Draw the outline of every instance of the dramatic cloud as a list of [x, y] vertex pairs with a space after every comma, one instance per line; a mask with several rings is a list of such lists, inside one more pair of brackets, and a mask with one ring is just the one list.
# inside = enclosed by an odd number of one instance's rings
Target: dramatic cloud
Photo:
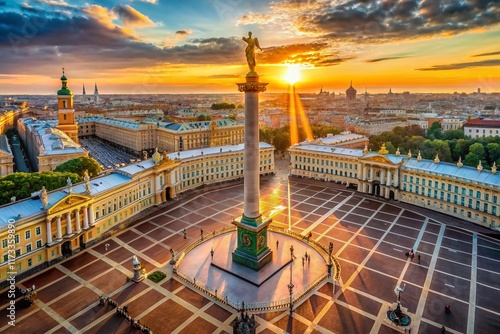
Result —
[[491, 59], [493, 60], [488, 60], [475, 62], [457, 63], [454, 64], [436, 65], [426, 68], [419, 68], [415, 70], [424, 71], [431, 71], [452, 70], [463, 69], [467, 68], [482, 67], [496, 66], [500, 66], [500, 59]]
[[192, 30], [179, 30], [175, 32], [176, 35], [181, 36], [187, 36], [192, 34]]
[[334, 55], [329, 52], [329, 45], [326, 43], [303, 43], [301, 44], [294, 44], [270, 47], [264, 49], [264, 52], [258, 53], [257, 60], [259, 63], [272, 64], [291, 64], [295, 63], [316, 66], [330, 66], [338, 64], [348, 59], [340, 59], [338, 55]]
[[372, 63], [384, 61], [390, 60], [394, 60], [398, 59], [409, 58], [406, 56], [396, 56], [392, 57], [386, 57], [371, 59], [364, 61], [367, 63]]
[[86, 7], [82, 8], [83, 13], [87, 14], [89, 17], [94, 19], [107, 28], [112, 29], [116, 27], [115, 23], [112, 21], [118, 18], [117, 14], [113, 11], [99, 5], [91, 5]]
[[188, 43], [181, 46], [176, 46], [162, 49], [168, 62], [174, 63], [197, 64], [226, 64], [240, 62], [243, 57], [244, 46], [240, 39], [235, 37], [228, 38], [218, 38], [192, 39], [188, 41]]
[[284, 25], [288, 25], [291, 30], [295, 29], [297, 34], [304, 34], [336, 40], [360, 43], [380, 43], [390, 41], [406, 40], [425, 37], [454, 35], [473, 30], [493, 27], [499, 25], [500, 1], [470, 0], [471, 1], [458, 0], [438, 1], [432, 0], [363, 0], [333, 1], [329, 0], [307, 1], [280, 0], [271, 4], [271, 13], [246, 15], [237, 21], [241, 24], [262, 24], [279, 22]]
[[52, 7], [59, 8], [75, 8], [75, 6], [73, 6], [67, 3], [63, 0], [34, 0], [34, 2]]
[[493, 52], [478, 54], [470, 56], [472, 57], [478, 57], [489, 56], [500, 55], [500, 51], [495, 51], [497, 52]]
[[114, 7], [113, 11], [117, 13], [119, 17], [126, 25], [135, 26], [141, 26], [143, 27], [156, 25], [150, 18], [128, 5], [120, 4]]
[[[136, 1], [148, 3], [155, 4], [159, 3], [158, 2], [158, 0], [135, 0]], [[131, 0], [133, 1], [135, 1], [133, 0]]]

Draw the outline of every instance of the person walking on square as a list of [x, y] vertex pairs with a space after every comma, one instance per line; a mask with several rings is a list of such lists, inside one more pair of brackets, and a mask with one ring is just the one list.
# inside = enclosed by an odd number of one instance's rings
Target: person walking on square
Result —
[[214, 251], [212, 246], [210, 253], [211, 257], [211, 259], [213, 262]]
[[305, 265], [305, 259], [303, 255], [302, 260], [303, 268]]
[[185, 227], [183, 230], [183, 233], [184, 239], [187, 239], [187, 232]]
[[441, 334], [445, 334], [446, 330], [445, 326], [442, 326], [441, 329]]
[[279, 245], [279, 240], [276, 240], [276, 249], [278, 249]]
[[417, 257], [418, 261], [418, 263], [419, 265], [421, 260], [421, 256], [419, 253]]
[[200, 229], [201, 236], [201, 240], [203, 240], [203, 228]]

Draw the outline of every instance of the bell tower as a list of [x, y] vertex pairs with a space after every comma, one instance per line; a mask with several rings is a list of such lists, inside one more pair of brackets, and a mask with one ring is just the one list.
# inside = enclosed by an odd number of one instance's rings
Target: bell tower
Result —
[[77, 124], [75, 121], [73, 102], [73, 94], [71, 90], [67, 87], [67, 79], [64, 72], [64, 67], [63, 70], [63, 74], [61, 78], [62, 85], [61, 89], [57, 91], [58, 103], [58, 125], [55, 127], [68, 135], [75, 143], [78, 143], [78, 129]]

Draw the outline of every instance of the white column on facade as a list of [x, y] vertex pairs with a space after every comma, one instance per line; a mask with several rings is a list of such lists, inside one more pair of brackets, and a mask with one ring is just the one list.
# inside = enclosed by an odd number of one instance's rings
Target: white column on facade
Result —
[[48, 219], [46, 222], [46, 229], [47, 227], [46, 236], [47, 242], [48, 244], [52, 243], [52, 241], [51, 220]]
[[395, 170], [394, 179], [394, 186], [397, 186], [395, 187], [399, 186], [399, 174], [397, 170]]
[[75, 219], [76, 229], [76, 233], [80, 233], [81, 231], [80, 214], [80, 209], [79, 209], [75, 211]]
[[363, 181], [366, 181], [367, 179], [367, 166], [363, 164], [361, 164], [361, 165], [363, 169]]
[[370, 166], [370, 179], [373, 180], [374, 178], [373, 170], [373, 166]]
[[392, 175], [391, 170], [388, 170], [387, 184], [387, 186], [390, 186], [391, 185], [391, 181]]
[[383, 184], [384, 184], [385, 174], [385, 169], [382, 168], [381, 170], [381, 174], [380, 183]]
[[90, 226], [93, 226], [94, 224], [94, 217], [93, 204], [90, 204], [88, 208], [89, 222]]
[[71, 235], [72, 233], [72, 227], [71, 212], [69, 212], [66, 214], [67, 226], [66, 231], [67, 235]]
[[61, 219], [61, 218], [59, 215], [57, 218], [57, 239], [61, 239], [62, 237]]
[[88, 229], [89, 228], [88, 217], [87, 207], [84, 207], [83, 210], [83, 219], [84, 217], [83, 223], [83, 227], [84, 229]]

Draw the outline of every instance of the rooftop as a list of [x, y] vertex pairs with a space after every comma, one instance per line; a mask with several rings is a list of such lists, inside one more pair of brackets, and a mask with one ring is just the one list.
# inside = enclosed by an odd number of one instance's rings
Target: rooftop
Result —
[[496, 189], [500, 189], [500, 173], [492, 174], [491, 171], [486, 170], [478, 171], [475, 167], [465, 166], [459, 167], [455, 164], [443, 162], [436, 163], [432, 160], [424, 160], [418, 161], [415, 157], [407, 161], [401, 168], [411, 170], [432, 174], [442, 175], [448, 177], [462, 180], [468, 183], [472, 182], [473, 183], [483, 184]]

